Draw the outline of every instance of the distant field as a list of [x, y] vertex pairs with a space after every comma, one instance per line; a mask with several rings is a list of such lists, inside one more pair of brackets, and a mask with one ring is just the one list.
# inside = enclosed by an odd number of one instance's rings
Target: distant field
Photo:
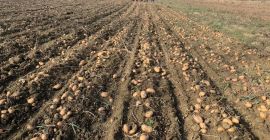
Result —
[[257, 17], [266, 20], [270, 20], [270, 1], [266, 0], [185, 0], [187, 1], [183, 0], [186, 2], [193, 5], [209, 7], [209, 8], [218, 10], [222, 10], [239, 14], [243, 16], [248, 16]]
[[[253, 5], [253, 9], [246, 5], [242, 7], [246, 9], [247, 13], [239, 8], [236, 3], [246, 3], [246, 1], [242, 2], [242, 1], [229, 1], [223, 2], [219, 1], [211, 1], [211, 3], [204, 1], [193, 1], [171, 0], [160, 0], [161, 3], [169, 6], [181, 12], [193, 20], [204, 25], [208, 26], [214, 30], [224, 33], [230, 37], [232, 37], [244, 44], [245, 46], [256, 49], [256, 48], [270, 52], [270, 39], [269, 41], [270, 33], [270, 20], [261, 18], [260, 14], [250, 14], [257, 10], [262, 10], [261, 6], [262, 7], [269, 7], [264, 9], [269, 12], [258, 12], [268, 16], [270, 13], [269, 9], [270, 9], [270, 5], [264, 4], [259, 4], [260, 6]], [[247, 3], [251, 3], [249, 0]], [[255, 1], [258, 3], [260, 1]]]

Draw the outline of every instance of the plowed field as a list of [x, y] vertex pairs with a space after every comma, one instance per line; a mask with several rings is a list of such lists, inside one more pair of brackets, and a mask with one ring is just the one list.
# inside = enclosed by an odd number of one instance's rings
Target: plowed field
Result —
[[154, 2], [137, 2], [121, 0], [106, 0], [100, 1], [90, 0], [27, 0], [23, 1], [15, 0], [0, 0], [0, 111], [1, 116], [0, 129], [0, 139], [29, 139], [33, 140], [62, 139], [102, 139], [106, 140], [135, 139], [145, 140], [150, 139], [166, 139], [170, 140], [187, 139], [225, 140], [236, 139], [270, 139], [270, 54], [257, 48], [250, 48], [219, 32], [214, 31], [191, 20], [186, 16], [167, 7]]

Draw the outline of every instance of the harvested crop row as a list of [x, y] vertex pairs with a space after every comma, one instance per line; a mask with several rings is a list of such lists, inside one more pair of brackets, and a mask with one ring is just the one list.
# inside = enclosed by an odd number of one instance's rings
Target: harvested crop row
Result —
[[[122, 49], [116, 48], [110, 45], [117, 45], [122, 38], [124, 36], [131, 31], [134, 26], [131, 23], [129, 26], [110, 39], [104, 46], [104, 50], [98, 52], [96, 56], [90, 61], [71, 79], [69, 81], [66, 87], [54, 98], [50, 107], [46, 109], [45, 114], [35, 119], [36, 124], [43, 126], [42, 128], [37, 127], [36, 130], [39, 130], [40, 135], [35, 137], [41, 137], [45, 135], [50, 138], [54, 137], [97, 137], [101, 134], [96, 127], [101, 125], [100, 123], [104, 122], [107, 115], [109, 115], [110, 105], [109, 105], [113, 100], [113, 90], [105, 93], [105, 90], [111, 89], [110, 86], [116, 87], [113, 81], [117, 79], [113, 75], [116, 71], [122, 64], [120, 65], [121, 60], [124, 54]], [[57, 118], [56, 120], [53, 113], [56, 107], [57, 106], [67, 109], [75, 115], [68, 115], [68, 117], [65, 116], [61, 122], [57, 123]], [[46, 128], [57, 130], [61, 128], [61, 135], [57, 132], [51, 131], [44, 131], [48, 129]], [[52, 124], [48, 125], [44, 124], [48, 118]], [[81, 119], [93, 123], [89, 124], [84, 122], [80, 123]], [[78, 126], [90, 128], [86, 130], [81, 130]], [[80, 110], [85, 110], [85, 105], [90, 107], [85, 111], [77, 111]], [[76, 131], [72, 131], [73, 127], [75, 127]], [[95, 117], [92, 119], [88, 118], [90, 114], [90, 117]], [[63, 124], [63, 127], [56, 124]], [[72, 132], [74, 132], [73, 134], [78, 134], [73, 136], [72, 136]], [[73, 122], [78, 122], [78, 124], [71, 123]], [[110, 50], [114, 53], [112, 53], [106, 50]], [[93, 102], [89, 102], [89, 100], [93, 100]], [[77, 86], [79, 85], [85, 85], [83, 86]], [[77, 100], [71, 100], [75, 98]], [[53, 102], [57, 100], [57, 103]], [[32, 124], [34, 120], [30, 123]], [[55, 125], [52, 123], [55, 122]], [[111, 81], [108, 83], [106, 82]], [[104, 98], [109, 97], [106, 99]], [[61, 116], [61, 110], [60, 113]]]
[[223, 132], [226, 131], [227, 133], [223, 133], [223, 138], [238, 137], [248, 138], [253, 137], [253, 134], [249, 132], [248, 128], [240, 124], [239, 123], [238, 113], [234, 111], [234, 109], [229, 106], [226, 107], [224, 101], [219, 100], [219, 89], [213, 84], [199, 64], [192, 57], [186, 50], [184, 46], [178, 44], [178, 39], [172, 31], [161, 18], [157, 18], [157, 22], [161, 21], [160, 25], [162, 25], [160, 32], [160, 35], [166, 36], [171, 39], [171, 41], [165, 40], [170, 43], [168, 47], [163, 46], [165, 52], [170, 52], [168, 56], [177, 69], [178, 72], [182, 79], [181, 84], [183, 85], [185, 93], [182, 93], [191, 101], [191, 106], [189, 106], [189, 114], [184, 114], [188, 116], [188, 115], [192, 116], [195, 124], [198, 123], [198, 129], [195, 127], [193, 131], [189, 131], [188, 137], [194, 137], [194, 133], [199, 137], [205, 137], [205, 138], [213, 136], [215, 133], [220, 132], [223, 128]]
[[[51, 28], [59, 28], [71, 30], [68, 28], [64, 28], [67, 27], [72, 27], [71, 25], [75, 23], [75, 20], [77, 24], [87, 20], [89, 16], [93, 16], [93, 15], [97, 16], [97, 11], [104, 11], [101, 9], [110, 9], [114, 6], [118, 7], [116, 6], [118, 5], [112, 5], [114, 4], [104, 6], [103, 4], [97, 4], [90, 9], [82, 10], [76, 7], [77, 10], [69, 11], [60, 11], [62, 12], [57, 11], [54, 18], [54, 16], [45, 17], [41, 15], [42, 19], [34, 19], [34, 23], [32, 20], [27, 20], [28, 25], [18, 25], [12, 28], [18, 28], [23, 30], [15, 33], [13, 32], [8, 35], [2, 36], [2, 38], [8, 40], [15, 39], [19, 37], [23, 37], [29, 35], [30, 32], [37, 33], [43, 31], [43, 32]], [[7, 27], [7, 25], [3, 25], [3, 29], [11, 30], [15, 30], [11, 28], [13, 27]], [[62, 23], [67, 22], [69, 23], [64, 24]], [[70, 25], [69, 22], [73, 22]], [[2, 34], [5, 32], [3, 30]], [[91, 13], [91, 15], [88, 14]]]
[[[28, 79], [24, 80], [24, 83], [19, 83], [26, 88], [13, 87], [13, 90], [10, 91], [3, 95], [2, 94], [2, 99], [9, 97], [7, 94], [12, 95], [15, 93], [20, 93], [24, 91], [26, 92], [25, 94], [21, 94], [17, 97], [21, 97], [22, 95], [25, 100], [27, 97], [27, 102], [24, 100], [20, 100], [21, 98], [15, 100], [23, 101], [22, 103], [18, 103], [22, 105], [26, 102], [27, 104], [29, 99], [34, 99], [35, 102], [31, 102], [29, 108], [33, 111], [39, 108], [47, 98], [51, 97], [55, 91], [55, 88], [62, 88], [57, 86], [63, 85], [56, 82], [59, 81], [63, 81], [67, 80], [70, 75], [74, 72], [78, 70], [78, 66], [80, 59], [84, 59], [91, 53], [89, 52], [96, 53], [96, 51], [102, 49], [97, 47], [100, 44], [102, 44], [104, 37], [108, 37], [111, 35], [115, 34], [118, 29], [123, 25], [128, 22], [128, 19], [118, 20], [112, 23], [107, 26], [102, 30], [95, 35], [90, 38], [89, 44], [87, 39], [85, 44], [79, 44], [71, 49], [69, 53], [61, 60], [60, 58], [54, 59], [54, 61], [46, 64], [44, 64], [49, 66], [48, 68], [44, 67], [35, 73], [31, 75]], [[20, 109], [15, 112], [16, 116], [12, 115], [14, 117], [10, 119], [3, 118], [2, 122], [6, 121], [7, 122], [13, 120], [20, 121], [19, 119], [20, 113], [22, 116], [23, 110]], [[19, 106], [14, 104], [14, 102], [3, 102], [6, 108], [10, 108], [10, 105], [15, 106]], [[45, 96], [41, 93], [48, 89], [52, 89], [50, 94]], [[60, 73], [67, 74], [63, 77], [59, 77]], [[23, 85], [29, 83], [29, 89]], [[28, 81], [32, 79], [30, 84]], [[21, 121], [26, 118], [21, 118]], [[33, 95], [27, 93], [34, 93]], [[37, 82], [33, 82], [34, 79]], [[34, 103], [34, 106], [30, 106]], [[93, 47], [94, 44], [96, 47]], [[15, 117], [18, 119], [13, 118]], [[13, 95], [12, 98], [13, 100]], [[5, 100], [8, 101], [10, 100]], [[5, 129], [8, 130], [10, 129]]]
[[[251, 127], [253, 132], [261, 139], [265, 139], [269, 130], [268, 128], [269, 122], [267, 118], [268, 107], [269, 101], [267, 93], [267, 87], [264, 87], [268, 84], [255, 85], [253, 84], [249, 73], [245, 73], [244, 75], [240, 75], [236, 68], [230, 69], [233, 68], [225, 64], [222, 60], [218, 61], [210, 61], [216, 59], [209, 54], [214, 54], [214, 52], [208, 53], [201, 53], [203, 52], [207, 52], [209, 49], [203, 47], [199, 49], [203, 51], [199, 51], [195, 49], [191, 49], [192, 55], [195, 56], [205, 69], [210, 77], [214, 80], [216, 84], [222, 92], [224, 97], [222, 98], [226, 98], [228, 102], [230, 102], [234, 107], [243, 117], [249, 123]], [[178, 32], [179, 34], [183, 34], [183, 32]], [[220, 65], [225, 66], [220, 68]], [[185, 39], [186, 41], [189, 39]], [[185, 43], [188, 44], [190, 43]]]
[[[84, 44], [85, 41], [80, 41], [85, 38], [89, 35], [91, 35], [96, 32], [102, 28], [102, 25], [108, 24], [112, 18], [113, 18], [126, 11], [120, 11], [98, 20], [90, 25], [87, 25], [87, 27], [92, 25], [96, 28], [85, 28], [88, 30], [82, 30], [77, 32], [77, 33], [65, 36], [67, 38], [65, 41], [65, 38], [60, 38], [59, 42], [55, 42], [54, 44], [50, 44], [54, 42], [49, 42], [49, 44], [47, 44], [40, 49], [35, 49], [24, 55], [15, 57], [10, 59], [13, 63], [9, 64], [9, 63], [5, 66], [1, 68], [2, 78], [0, 82], [1, 83], [3, 83], [2, 87], [3, 89], [6, 83], [6, 85], [12, 80], [17, 78], [17, 76], [22, 76], [32, 71], [35, 67], [39, 68], [40, 66], [45, 65], [49, 60], [50, 62], [52, 58], [59, 57], [59, 55], [65, 55], [68, 50], [73, 48], [72, 47], [70, 47], [76, 44]], [[20, 61], [19, 62], [15, 61], [15, 60], [19, 59]], [[125, 10], [127, 9], [122, 9]]]
[[[90, 36], [88, 28], [90, 23], [90, 26], [93, 22], [97, 20], [108, 16], [117, 11], [122, 12], [127, 8], [130, 6], [126, 4], [120, 4], [120, 5], [112, 7], [103, 7], [101, 11], [97, 11], [92, 14], [87, 18], [83, 18], [82, 21], [77, 21], [70, 23], [68, 23], [58, 27], [57, 26], [53, 26], [53, 23], [48, 26], [48, 29], [44, 31], [40, 31], [40, 29], [37, 33], [31, 29], [31, 33], [30, 33], [25, 36], [21, 36], [17, 38], [15, 42], [13, 38], [11, 41], [5, 41], [2, 48], [1, 48], [5, 54], [0, 56], [4, 63], [5, 61], [8, 63], [7, 59], [12, 57], [14, 56], [23, 55], [32, 49], [38, 49], [43, 46], [39, 46], [51, 40], [53, 40], [59, 38], [64, 34], [68, 34], [74, 30], [69, 30], [73, 28], [76, 30], [80, 30], [86, 34]], [[5, 47], [9, 47], [8, 49]], [[49, 27], [52, 26], [53, 28]], [[107, 9], [109, 8], [110, 10]]]

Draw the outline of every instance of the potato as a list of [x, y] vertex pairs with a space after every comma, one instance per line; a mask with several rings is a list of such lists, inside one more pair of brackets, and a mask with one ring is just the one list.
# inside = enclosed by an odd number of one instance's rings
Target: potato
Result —
[[205, 134], [206, 132], [207, 134], [207, 130], [205, 129], [201, 129], [201, 131], [200, 129], [201, 133]]
[[155, 68], [154, 66], [154, 70], [157, 74], [158, 73], [161, 71], [161, 68], [156, 66]]
[[222, 127], [220, 125], [217, 129], [218, 132], [220, 133], [225, 131], [226, 130]]
[[154, 112], [152, 111], [147, 111], [144, 116], [147, 118], [149, 118], [153, 116]]
[[144, 105], [149, 108], [151, 107], [150, 104], [150, 102], [145, 102]]
[[16, 111], [15, 110], [13, 107], [9, 107], [8, 110], [8, 111], [10, 114]]
[[30, 97], [32, 98], [27, 99], [27, 103], [32, 104], [36, 101], [35, 100], [34, 97]]
[[105, 111], [105, 108], [104, 107], [100, 107], [98, 110], [99, 113], [101, 113]]
[[129, 126], [128, 124], [124, 124], [122, 129], [124, 133], [128, 134], [129, 132], [130, 127]]
[[203, 118], [201, 116], [197, 115], [193, 115], [193, 118], [195, 122], [199, 124], [199, 123], [203, 123]]
[[130, 135], [132, 135], [136, 133], [138, 128], [136, 124], [134, 124], [133, 123], [132, 128], [129, 132]]
[[60, 101], [61, 100], [57, 97], [53, 99], [53, 103], [59, 103]]
[[148, 140], [149, 139], [149, 135], [145, 134], [141, 134], [139, 140]]
[[197, 104], [194, 105], [194, 106], [196, 110], [200, 110], [201, 109], [201, 105]]
[[261, 96], [261, 99], [264, 101], [268, 100], [267, 99], [267, 97], [265, 96]]
[[140, 106], [142, 103], [141, 101], [136, 101], [136, 107]]
[[231, 127], [233, 124], [233, 123], [230, 119], [226, 118], [225, 119], [224, 118], [222, 122], [225, 123], [229, 124]]
[[206, 105], [205, 108], [206, 112], [207, 111], [210, 109], [210, 105]]
[[61, 116], [64, 116], [66, 113], [66, 109], [64, 108], [62, 109], [61, 109], [59, 113], [60, 113]]
[[61, 88], [63, 86], [59, 83], [55, 85], [54, 84], [53, 89], [57, 90]]
[[101, 91], [100, 96], [104, 98], [108, 97], [109, 93], [107, 92], [102, 92]]
[[183, 65], [182, 70], [185, 71], [189, 69], [189, 65], [190, 64], [186, 63], [184, 64]]
[[8, 113], [8, 110], [1, 110], [1, 114], [5, 114]]
[[252, 106], [253, 105], [249, 102], [246, 102], [245, 105], [247, 108], [251, 108]]
[[0, 105], [3, 105], [6, 101], [6, 99], [1, 99], [0, 101]]
[[142, 99], [148, 98], [147, 97], [147, 95], [145, 91], [141, 91], [140, 95]]
[[27, 130], [33, 130], [34, 128], [32, 124], [27, 124], [26, 127]]
[[146, 91], [148, 93], [155, 93], [155, 90], [152, 88], [147, 88]]
[[63, 124], [60, 120], [59, 123], [58, 121], [56, 125], [59, 127], [62, 127], [63, 125]]
[[79, 64], [79, 66], [82, 66], [86, 64], [87, 62], [85, 60], [81, 60]]
[[46, 134], [41, 134], [40, 137], [42, 140], [47, 140], [48, 139], [48, 135]]
[[84, 79], [85, 78], [80, 76], [76, 78], [80, 81], [83, 81]]
[[233, 117], [232, 120], [233, 123], [238, 124], [239, 124], [239, 118]]
[[259, 115], [261, 119], [266, 119], [267, 117], [266, 113], [264, 112], [260, 112]]
[[140, 93], [136, 91], [137, 92], [134, 92], [132, 96], [135, 97], [139, 96]]
[[207, 94], [204, 92], [199, 92], [199, 96], [202, 97], [203, 97]]
[[153, 130], [154, 129], [150, 126], [148, 126], [144, 124], [141, 126], [142, 131], [144, 132], [151, 133]]
[[236, 131], [235, 127], [232, 127], [227, 130], [227, 131], [231, 133], [232, 133]]
[[200, 128], [204, 129], [208, 128], [207, 127], [205, 123], [201, 123], [199, 124]]
[[40, 137], [34, 137], [29, 140], [40, 140]]

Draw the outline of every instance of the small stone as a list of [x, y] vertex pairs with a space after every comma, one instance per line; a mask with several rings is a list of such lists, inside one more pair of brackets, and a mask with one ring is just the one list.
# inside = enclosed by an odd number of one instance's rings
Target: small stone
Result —
[[60, 99], [57, 97], [53, 99], [53, 103], [57, 103], [56, 104], [60, 102]]
[[210, 109], [210, 105], [206, 105], [205, 108], [206, 112], [207, 111]]
[[39, 61], [41, 62], [38, 62], [40, 66], [42, 66], [46, 63]]
[[87, 62], [85, 60], [81, 60], [79, 64], [79, 66], [82, 66], [86, 64]]
[[60, 110], [60, 115], [63, 116], [66, 114], [66, 109], [64, 108]]
[[59, 84], [54, 85], [53, 88], [53, 89], [57, 90], [61, 88], [61, 84], [57, 83]]
[[140, 106], [142, 103], [141, 101], [136, 101], [136, 107]]
[[113, 74], [112, 78], [114, 79], [117, 78], [117, 74]]

